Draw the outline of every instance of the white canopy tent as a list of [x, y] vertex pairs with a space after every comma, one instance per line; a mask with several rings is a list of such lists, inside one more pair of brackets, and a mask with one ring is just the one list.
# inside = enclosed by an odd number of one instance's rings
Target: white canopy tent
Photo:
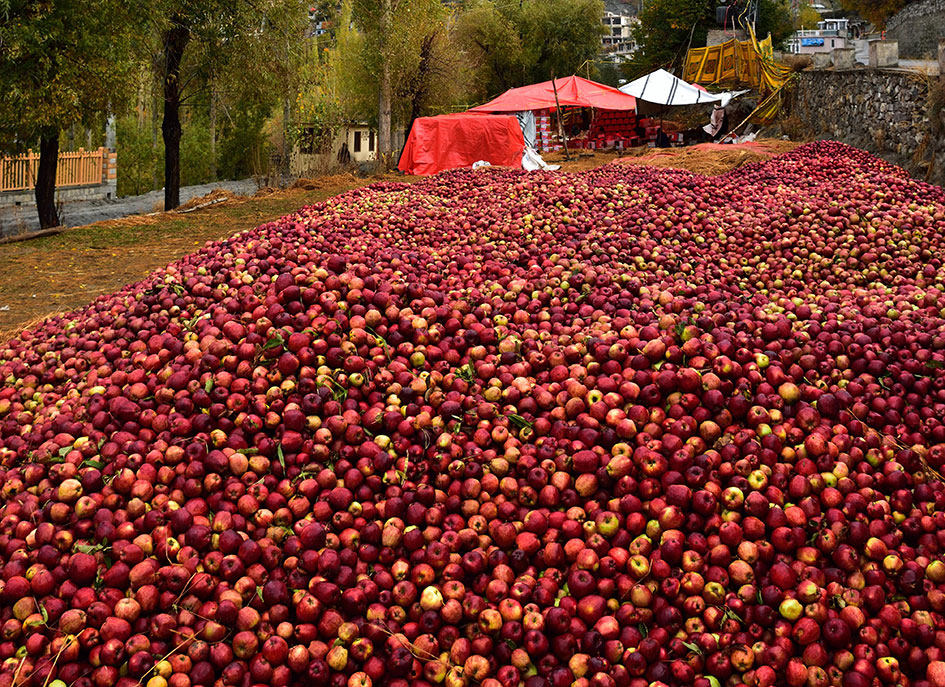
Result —
[[622, 86], [618, 90], [649, 103], [666, 106], [675, 106], [720, 103], [724, 108], [732, 98], [747, 91], [739, 91], [713, 94], [701, 89], [678, 78], [666, 70], [660, 69]]

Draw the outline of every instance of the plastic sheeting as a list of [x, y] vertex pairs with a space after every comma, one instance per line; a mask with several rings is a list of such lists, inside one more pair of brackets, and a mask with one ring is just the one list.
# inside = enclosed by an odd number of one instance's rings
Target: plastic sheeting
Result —
[[705, 89], [686, 82], [663, 69], [658, 70], [624, 85], [619, 88], [622, 92], [632, 95], [640, 100], [661, 105], [676, 106], [702, 104], [709, 104], [718, 101], [724, 108], [734, 96], [746, 91], [720, 93], [716, 94], [708, 93]]
[[522, 160], [522, 168], [528, 171], [535, 171], [539, 170], [554, 171], [559, 169], [561, 165], [550, 165], [546, 163], [538, 152], [534, 148], [526, 147]]
[[523, 132], [526, 148], [530, 147], [535, 149], [536, 145], [537, 133], [536, 119], [533, 111], [523, 111], [515, 113]]
[[[470, 109], [470, 112], [516, 112], [528, 110], [556, 109], [557, 105], [563, 106], [590, 107], [607, 110], [636, 110], [636, 101], [634, 97], [626, 94], [615, 88], [576, 76], [556, 79], [553, 84], [549, 81], [511, 89], [489, 102]], [[557, 103], [554, 95], [557, 88]]]
[[520, 168], [525, 144], [521, 126], [515, 116], [460, 113], [456, 114], [419, 118], [414, 122], [398, 166], [401, 171], [408, 174], [425, 176], [449, 169], [469, 166], [478, 161], [486, 161], [493, 165]]

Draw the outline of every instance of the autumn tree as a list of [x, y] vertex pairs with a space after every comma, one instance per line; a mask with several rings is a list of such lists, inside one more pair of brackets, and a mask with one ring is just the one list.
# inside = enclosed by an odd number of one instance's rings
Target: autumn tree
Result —
[[0, 104], [0, 147], [8, 152], [21, 152], [38, 142], [40, 157], [35, 182], [35, 198], [41, 228], [49, 228], [60, 224], [55, 201], [55, 184], [58, 160], [60, 131], [74, 125], [101, 126], [107, 114], [115, 112], [125, 102], [130, 81], [130, 46], [136, 23], [132, 3], [120, 0], [0, 0]]
[[805, 3], [799, 9], [796, 20], [797, 28], [802, 29], [816, 29], [818, 22], [821, 21], [821, 14], [809, 4]]
[[881, 30], [885, 28], [886, 22], [906, 5], [910, 3], [905, 0], [840, 0], [843, 8], [857, 13], [862, 17], [873, 24], [877, 29]]

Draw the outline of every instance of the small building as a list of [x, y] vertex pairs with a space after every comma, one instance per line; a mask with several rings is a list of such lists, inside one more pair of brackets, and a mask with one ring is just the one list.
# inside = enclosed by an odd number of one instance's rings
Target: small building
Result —
[[818, 28], [811, 30], [799, 30], [785, 41], [788, 52], [796, 54], [808, 54], [826, 52], [830, 52], [834, 49], [847, 47], [850, 40], [850, 23], [848, 19], [827, 19], [818, 22]]
[[[338, 129], [328, 141], [323, 138], [320, 146], [312, 142], [314, 138], [314, 127], [301, 127], [304, 133], [294, 147], [290, 163], [290, 172], [296, 176], [303, 176], [322, 173], [347, 164], [360, 164], [374, 162], [377, 158], [377, 132], [366, 123], [360, 122]], [[406, 137], [403, 131], [395, 129], [391, 132], [392, 148], [396, 156], [403, 146]]]

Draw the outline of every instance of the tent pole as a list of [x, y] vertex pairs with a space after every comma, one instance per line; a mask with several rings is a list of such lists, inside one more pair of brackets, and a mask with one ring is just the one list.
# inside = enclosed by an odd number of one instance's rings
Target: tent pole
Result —
[[565, 158], [570, 161], [570, 157], [568, 147], [568, 142], [564, 132], [561, 116], [561, 112], [555, 80], [555, 76], [552, 72], [552, 82], [556, 105], [556, 111], [559, 133], [564, 145]]

